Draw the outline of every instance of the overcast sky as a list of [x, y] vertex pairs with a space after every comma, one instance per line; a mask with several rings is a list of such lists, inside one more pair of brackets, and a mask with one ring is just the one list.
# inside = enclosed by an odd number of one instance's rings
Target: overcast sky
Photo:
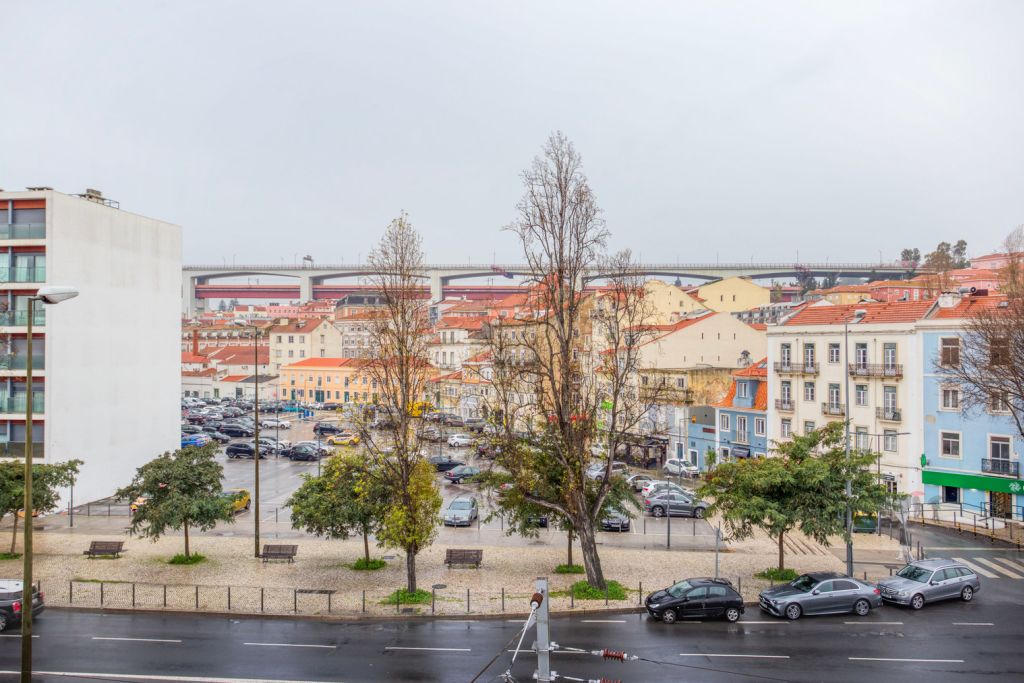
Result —
[[319, 262], [354, 262], [369, 249], [389, 220], [404, 208], [423, 235], [429, 262], [518, 262], [518, 247], [501, 227], [510, 221], [521, 190], [519, 176], [552, 130], [563, 129], [579, 149], [617, 247], [628, 246], [648, 261], [801, 260], [895, 259], [904, 245], [929, 250], [940, 240], [967, 239], [973, 255], [993, 249], [1024, 215], [1024, 2], [581, 2], [323, 2], [318, 1], [7, 2], [0, 41], [0, 188], [48, 185], [69, 193], [97, 187], [128, 210], [182, 224], [186, 263], [290, 262], [308, 252]]

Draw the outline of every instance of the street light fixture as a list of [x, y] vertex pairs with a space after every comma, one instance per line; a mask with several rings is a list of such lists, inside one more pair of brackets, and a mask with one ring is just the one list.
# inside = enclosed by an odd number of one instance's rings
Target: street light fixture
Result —
[[38, 288], [36, 295], [28, 297], [26, 382], [27, 388], [25, 418], [26, 431], [24, 477], [24, 494], [25, 528], [23, 534], [23, 560], [21, 646], [21, 683], [31, 683], [32, 659], [32, 612], [33, 606], [32, 549], [32, 494], [33, 424], [33, 325], [35, 301], [48, 305], [53, 305], [78, 296], [79, 292], [76, 287], [51, 285]]
[[255, 325], [245, 323], [241, 321], [235, 321], [235, 324], [253, 331], [254, 374], [255, 380], [254, 403], [254, 488], [253, 494], [254, 512], [254, 557], [258, 559], [261, 555], [260, 548], [260, 458], [260, 428], [259, 405], [259, 369], [258, 354], [259, 346], [258, 341], [262, 330]]

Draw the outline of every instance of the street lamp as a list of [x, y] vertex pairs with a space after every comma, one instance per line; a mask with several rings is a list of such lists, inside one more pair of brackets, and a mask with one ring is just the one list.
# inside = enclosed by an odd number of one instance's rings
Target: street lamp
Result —
[[75, 297], [80, 293], [76, 287], [51, 285], [39, 288], [36, 295], [28, 297], [27, 345], [26, 382], [27, 388], [25, 418], [26, 432], [24, 478], [24, 494], [25, 528], [23, 534], [23, 562], [21, 644], [21, 683], [31, 683], [32, 657], [32, 612], [33, 606], [32, 551], [32, 501], [33, 415], [33, 329], [34, 307], [36, 300], [50, 306]]
[[259, 346], [258, 341], [261, 331], [259, 327], [235, 320], [235, 324], [253, 331], [253, 343], [255, 376], [254, 409], [254, 489], [253, 493], [254, 513], [254, 558], [260, 558], [260, 510], [259, 506], [260, 496], [260, 428], [259, 405], [259, 371], [258, 354]]
[[[851, 454], [850, 441], [850, 428], [851, 422], [850, 413], [849, 377], [850, 373], [848, 349], [849, 339], [849, 320], [844, 320], [844, 350], [845, 378], [844, 382], [845, 404], [844, 408], [845, 430], [845, 452], [847, 464], [847, 475], [845, 483], [846, 511], [845, 529], [846, 533], [846, 575], [853, 577], [853, 554], [852, 535], [853, 531], [852, 512], [852, 485], [850, 469]], [[863, 309], [854, 310], [853, 323], [858, 323], [866, 315], [867, 311]]]

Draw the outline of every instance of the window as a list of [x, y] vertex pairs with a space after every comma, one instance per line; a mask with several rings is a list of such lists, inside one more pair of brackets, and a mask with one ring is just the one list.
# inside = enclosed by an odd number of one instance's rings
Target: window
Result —
[[737, 397], [742, 398], [748, 398], [749, 394], [749, 390], [748, 383], [744, 381], [740, 381], [742, 382], [737, 382]]
[[897, 394], [895, 386], [883, 386], [883, 406], [884, 410], [887, 414], [891, 414], [897, 411]]
[[948, 432], [944, 431], [940, 433], [940, 456], [947, 458], [961, 459], [961, 436], [959, 432]]
[[288, 358], [293, 358], [294, 356], [294, 351], [292, 350], [288, 350]]
[[833, 590], [836, 591], [857, 590], [858, 586], [852, 582], [847, 580], [835, 580], [833, 583]]
[[321, 348], [320, 351], [320, 357], [325, 357], [325, 349]]
[[277, 358], [281, 358], [282, 356], [282, 350], [278, 349], [276, 350], [275, 351], [275, 357]]
[[812, 344], [804, 344], [804, 364], [806, 368], [813, 368], [815, 365], [816, 356], [815, 355], [815, 346]]
[[837, 408], [841, 405], [841, 401], [840, 384], [835, 383], [829, 384], [828, 391], [828, 403], [830, 407]]
[[833, 581], [825, 581], [821, 583], [815, 588], [821, 593], [828, 593], [833, 592]]
[[300, 335], [299, 338], [299, 342], [300, 344], [304, 344], [305, 342], [305, 337], [304, 335]]
[[1010, 452], [1010, 438], [1005, 436], [990, 436], [989, 442], [990, 458], [996, 460], [1009, 460], [1011, 455]]
[[815, 401], [815, 382], [804, 382], [804, 388], [803, 397], [804, 401]]
[[868, 386], [863, 384], [859, 384], [855, 386], [855, 401], [857, 406], [866, 406], [868, 401]]
[[680, 377], [676, 379], [676, 387], [679, 389], [685, 389], [686, 387], [686, 382], [684, 377]]
[[325, 335], [321, 334], [323, 335], [320, 335], [320, 342], [321, 344], [325, 344]]
[[895, 343], [883, 343], [883, 360], [884, 368], [888, 370], [893, 370], [897, 363], [897, 348]]
[[780, 383], [781, 393], [781, 399], [785, 402], [791, 402], [792, 399], [791, 384], [789, 381], [784, 381]]
[[738, 415], [736, 419], [736, 429], [737, 433], [745, 436], [748, 432], [748, 418], [743, 415]]
[[299, 352], [299, 357], [301, 358], [305, 358], [305, 353], [304, 349], [300, 349]]
[[788, 343], [784, 343], [780, 345], [780, 363], [782, 367], [787, 367], [791, 365], [791, 345]]
[[855, 447], [859, 450], [865, 451], [870, 449], [869, 438], [867, 428], [859, 426], [855, 428]]
[[855, 362], [858, 369], [865, 369], [868, 364], [868, 351], [866, 343], [857, 343], [855, 346]]
[[838, 364], [840, 361], [840, 344], [836, 343], [828, 343], [828, 362], [831, 364]]
[[724, 413], [720, 415], [720, 431], [729, 431], [731, 427], [730, 416], [729, 414], [724, 414]]
[[786, 438], [790, 437], [792, 432], [790, 419], [782, 419], [781, 421], [780, 432], [782, 437]]
[[947, 367], [955, 367], [960, 365], [960, 340], [957, 336], [950, 338], [942, 338], [940, 345], [940, 365]]
[[960, 489], [955, 487], [943, 486], [942, 489], [942, 499], [944, 503], [960, 503]]
[[282, 343], [282, 337], [281, 335], [277, 335], [276, 338], [276, 343], [278, 343], [278, 344]]
[[727, 596], [727, 592], [725, 586], [711, 586], [707, 587], [708, 593], [709, 598], [721, 597], [723, 598]]
[[895, 452], [897, 449], [897, 432], [894, 430], [885, 429], [883, 435], [883, 449], [888, 452]]
[[1005, 338], [996, 338], [991, 341], [989, 351], [989, 361], [991, 366], [1005, 365], [1009, 363], [1009, 340]]
[[755, 435], [760, 436], [764, 436], [766, 432], [766, 419], [761, 417], [756, 417], [754, 421], [754, 425]]
[[289, 344], [294, 343], [294, 337], [293, 335], [289, 335], [288, 338], [288, 342]]
[[641, 385], [646, 386], [648, 385], [648, 381], [649, 381], [647, 376], [641, 376]]
[[955, 411], [959, 410], [960, 402], [959, 390], [954, 387], [944, 387], [941, 391], [941, 408], [944, 410], [951, 410]]
[[998, 392], [992, 395], [989, 402], [990, 412], [1005, 413], [1010, 411], [1009, 404], [1009, 397], [1008, 392]]

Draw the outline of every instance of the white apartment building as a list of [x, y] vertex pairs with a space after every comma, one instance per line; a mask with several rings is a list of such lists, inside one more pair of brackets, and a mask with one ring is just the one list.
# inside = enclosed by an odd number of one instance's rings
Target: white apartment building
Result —
[[355, 312], [344, 316], [336, 317], [333, 324], [341, 336], [341, 348], [340, 357], [347, 358], [370, 358], [370, 350], [372, 345], [374, 321], [382, 315], [380, 311], [371, 309]]
[[81, 502], [107, 496], [130, 480], [136, 468], [162, 453], [179, 447], [179, 407], [181, 372], [180, 325], [181, 227], [121, 210], [94, 190], [82, 196], [67, 195], [48, 188], [32, 188], [26, 192], [0, 192], [0, 330], [7, 352], [0, 370], [0, 456], [23, 457], [28, 434], [24, 417], [26, 390], [27, 299], [44, 284], [72, 285], [80, 289], [79, 297], [54, 306], [37, 305], [34, 323], [33, 441], [35, 458], [44, 463], [80, 459], [83, 463], [74, 494]]
[[481, 316], [441, 318], [436, 324], [437, 338], [433, 340], [429, 351], [431, 363], [436, 367], [454, 370], [461, 369], [463, 362], [486, 349], [488, 345], [481, 332], [486, 319]]
[[850, 418], [851, 446], [881, 452], [880, 474], [899, 493], [912, 493], [922, 490], [920, 458], [922, 452], [922, 376], [921, 348], [915, 324], [927, 314], [934, 301], [834, 305], [823, 302], [805, 308], [779, 324], [768, 326], [768, 444], [789, 439], [794, 434], [805, 434], [830, 422]]
[[270, 354], [271, 373], [279, 376], [281, 367], [307, 358], [342, 357], [342, 335], [327, 319], [293, 320], [282, 319], [279, 323], [271, 327], [268, 331]]

